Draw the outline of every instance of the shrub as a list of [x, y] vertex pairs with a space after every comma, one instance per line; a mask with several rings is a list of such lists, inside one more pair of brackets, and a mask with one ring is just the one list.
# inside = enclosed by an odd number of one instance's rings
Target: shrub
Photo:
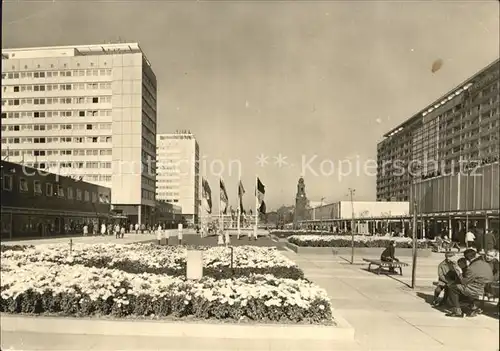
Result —
[[118, 317], [129, 316], [188, 317], [238, 320], [244, 317], [249, 319], [262, 321], [317, 322], [330, 322], [332, 317], [330, 303], [325, 291], [311, 283], [304, 280], [281, 279], [270, 275], [254, 275], [246, 278], [216, 280], [206, 277], [199, 281], [190, 281], [183, 278], [146, 274], [132, 274], [113, 269], [104, 269], [90, 268], [79, 265], [63, 265], [47, 262], [28, 263], [20, 266], [13, 260], [1, 265], [11, 269], [2, 270], [0, 308], [0, 312], [39, 314], [56, 314], [72, 316], [112, 315]]
[[[2, 259], [13, 259], [22, 263], [31, 262], [50, 262], [69, 265], [82, 265], [88, 267], [117, 269], [129, 273], [142, 273], [161, 274], [175, 276], [184, 276], [186, 272], [187, 247], [158, 246], [153, 244], [112, 245], [90, 244], [76, 244], [70, 254], [68, 245], [42, 245], [19, 251], [10, 251], [2, 254]], [[204, 267], [203, 271], [204, 275], [218, 279], [247, 276], [253, 274], [271, 274], [279, 278], [300, 279], [304, 277], [302, 270], [293, 262], [281, 254], [274, 248], [248, 246], [234, 247], [233, 264], [233, 269], [231, 269], [231, 255], [230, 250], [224, 247], [202, 248], [203, 252]]]
[[[288, 238], [289, 242], [298, 246], [307, 247], [352, 247], [352, 241], [350, 237], [331, 235], [314, 236], [312, 235], [296, 235]], [[355, 236], [354, 246], [358, 248], [383, 248], [388, 246], [391, 241], [395, 241], [396, 245], [396, 248], [412, 248], [412, 239], [408, 238], [400, 238], [361, 236]], [[427, 244], [425, 240], [416, 241], [419, 249], [427, 248]]]

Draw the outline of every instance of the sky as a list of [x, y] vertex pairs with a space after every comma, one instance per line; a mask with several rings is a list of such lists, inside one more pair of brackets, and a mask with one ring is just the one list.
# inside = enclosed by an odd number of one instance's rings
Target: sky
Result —
[[[266, 187], [267, 210], [294, 203], [299, 176], [303, 175], [309, 200], [329, 202], [347, 200], [348, 188], [355, 188], [355, 200], [375, 200], [376, 180], [373, 162], [376, 158], [376, 146], [383, 135], [499, 57], [499, 3], [495, 1], [350, 1], [278, 1], [86, 1], [36, 1], [3, 1], [2, 48], [60, 45], [97, 44], [119, 39], [140, 44], [156, 74], [158, 87], [158, 133], [169, 133], [180, 129], [192, 131], [199, 143], [203, 169], [212, 189], [214, 204], [217, 209], [219, 174], [224, 178], [232, 206], [237, 207], [237, 186], [240, 176], [246, 190], [245, 207], [252, 207], [256, 174]], [[431, 73], [432, 62], [442, 59], [442, 69]]]

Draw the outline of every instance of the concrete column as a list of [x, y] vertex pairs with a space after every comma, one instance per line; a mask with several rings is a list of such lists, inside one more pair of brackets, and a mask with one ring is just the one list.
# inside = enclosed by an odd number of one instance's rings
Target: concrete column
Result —
[[425, 239], [426, 237], [426, 221], [424, 218], [422, 221], [422, 238]]
[[142, 216], [141, 205], [138, 205], [138, 224], [141, 225], [142, 223]]
[[485, 235], [486, 233], [489, 229], [489, 219], [487, 215], [485, 215]]
[[451, 216], [448, 220], [448, 231], [450, 240], [452, 240], [453, 235], [452, 222]]

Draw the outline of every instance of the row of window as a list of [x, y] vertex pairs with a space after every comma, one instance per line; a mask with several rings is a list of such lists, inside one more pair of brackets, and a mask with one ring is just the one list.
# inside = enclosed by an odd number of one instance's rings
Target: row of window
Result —
[[7, 99], [1, 99], [2, 106], [12, 106], [35, 105], [65, 104], [83, 104], [90, 103], [94, 104], [101, 103], [111, 103], [111, 96], [94, 96], [92, 97], [88, 96], [85, 97], [69, 97], [47, 98], [39, 98]]
[[4, 93], [32, 92], [56, 91], [85, 90], [111, 89], [111, 82], [103, 82], [99, 83], [95, 82], [77, 83], [53, 84], [36, 84], [14, 85], [6, 85], [2, 87]]
[[[112, 69], [88, 69], [86, 70], [73, 70], [51, 71], [46, 71], [24, 72], [9, 72], [11, 73], [2, 72], [2, 80], [10, 79], [29, 78], [38, 78], [65, 77], [72, 77], [95, 76], [112, 76]], [[27, 66], [24, 67], [27, 69]]]
[[155, 200], [155, 192], [153, 191], [151, 191], [143, 189], [141, 191], [141, 197], [144, 199], [151, 200]]
[[84, 143], [108, 143], [112, 142], [112, 136], [89, 136], [87, 137], [25, 137], [21, 138], [17, 137], [11, 138], [2, 138], [1, 141], [2, 144], [15, 144], [48, 143], [69, 143], [73, 142]]
[[85, 117], [112, 116], [112, 110], [65, 110], [63, 111], [37, 111], [33, 112], [29, 111], [17, 112], [1, 112], [1, 119], [36, 118], [69, 117]]
[[83, 124], [37, 124], [15, 125], [2, 125], [1, 128], [2, 131], [30, 131], [61, 130], [95, 130], [99, 129], [102, 130], [111, 130], [113, 124], [109, 123], [91, 123]]
[[14, 157], [19, 156], [56, 156], [61, 155], [66, 156], [70, 155], [77, 156], [108, 156], [112, 155], [112, 149], [85, 149], [63, 150], [22, 150], [2, 149], [1, 152], [2, 157], [10, 156]]
[[[70, 200], [75, 199], [78, 201], [82, 201], [96, 203], [110, 203], [109, 195], [99, 194], [95, 192], [83, 191], [81, 189], [69, 187], [65, 189], [61, 185], [49, 183], [45, 183], [45, 195], [48, 197], [56, 196], [55, 197], [66, 198]], [[34, 180], [31, 188], [28, 179], [19, 177], [18, 192], [27, 193], [31, 192], [35, 195], [43, 195], [42, 182], [38, 180]], [[14, 189], [13, 175], [3, 175], [3, 190], [8, 191], [13, 191]]]

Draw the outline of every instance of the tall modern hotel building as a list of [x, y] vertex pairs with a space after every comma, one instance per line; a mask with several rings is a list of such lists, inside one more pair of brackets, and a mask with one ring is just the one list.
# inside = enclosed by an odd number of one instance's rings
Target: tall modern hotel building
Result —
[[158, 201], [173, 203], [182, 207], [182, 213], [187, 222], [191, 224], [197, 224], [198, 220], [200, 198], [200, 165], [199, 146], [193, 134], [188, 131], [179, 131], [172, 134], [157, 134], [157, 188], [156, 197]]
[[498, 228], [499, 224], [499, 186], [500, 124], [499, 101], [500, 84], [499, 79], [500, 63], [498, 59], [443, 96], [432, 102], [407, 120], [384, 135], [384, 139], [377, 145], [378, 170], [377, 175], [377, 201], [410, 201], [416, 205], [417, 211], [433, 218], [442, 218], [450, 228], [455, 226], [452, 219], [459, 219], [467, 224], [473, 221], [487, 230], [489, 223]]
[[156, 78], [149, 62], [137, 42], [114, 44], [26, 48], [2, 50], [2, 158], [12, 162], [25, 164], [111, 188], [111, 200], [114, 211], [127, 215], [133, 223], [147, 224], [151, 221], [155, 202], [156, 117]]

